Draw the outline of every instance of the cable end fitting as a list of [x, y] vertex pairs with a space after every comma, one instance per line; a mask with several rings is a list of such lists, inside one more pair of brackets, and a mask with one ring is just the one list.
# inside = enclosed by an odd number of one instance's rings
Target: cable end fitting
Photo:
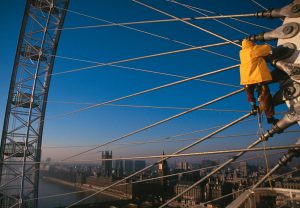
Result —
[[277, 124], [274, 124], [272, 127], [272, 129], [266, 131], [266, 133], [260, 136], [260, 140], [263, 141], [267, 141], [271, 136], [272, 138], [275, 133], [279, 134], [283, 132], [284, 131], [280, 128], [279, 128]]
[[284, 166], [289, 162], [291, 161], [293, 157], [299, 157], [300, 155], [300, 149], [298, 148], [294, 148], [292, 149], [291, 149], [287, 152], [289, 153], [284, 154], [284, 156], [279, 160], [279, 164], [282, 166]]
[[257, 41], [264, 42], [265, 41], [264, 34], [266, 33], [263, 32], [258, 35], [251, 35], [247, 37], [247, 39], [254, 42]]
[[274, 9], [270, 9], [266, 10], [257, 12], [255, 16], [258, 18], [262, 18], [263, 17], [271, 19], [273, 18], [272, 14], [272, 10]]
[[269, 137], [272, 137], [268, 135], [270, 134], [266, 135], [268, 132], [268, 130], [265, 134], [260, 136], [260, 140], [263, 141], [267, 141]]
[[256, 116], [258, 112], [258, 111], [257, 107], [256, 109], [252, 109], [250, 112], [250, 115]]

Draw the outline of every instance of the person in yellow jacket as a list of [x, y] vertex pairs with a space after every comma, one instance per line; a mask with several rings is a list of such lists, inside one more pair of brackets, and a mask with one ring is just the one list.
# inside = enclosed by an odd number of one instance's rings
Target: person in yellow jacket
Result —
[[253, 111], [257, 109], [256, 102], [254, 95], [255, 88], [258, 93], [259, 110], [264, 111], [267, 118], [268, 123], [272, 123], [275, 124], [278, 120], [274, 118], [274, 107], [271, 94], [267, 85], [272, 79], [271, 73], [264, 58], [265, 57], [271, 54], [271, 47], [265, 44], [263, 45], [255, 45], [251, 40], [244, 39], [242, 42], [242, 49], [240, 52], [240, 59], [241, 63], [240, 68], [240, 83], [245, 86], [246, 91], [248, 99], [252, 106]]

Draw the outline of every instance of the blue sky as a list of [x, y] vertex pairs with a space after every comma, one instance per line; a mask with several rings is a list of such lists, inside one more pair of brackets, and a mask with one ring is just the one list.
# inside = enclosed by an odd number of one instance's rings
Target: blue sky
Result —
[[[78, 72], [53, 76], [50, 88], [42, 146], [87, 145], [99, 144], [178, 113], [183, 110], [134, 108], [109, 106], [92, 109], [62, 118], [50, 118], [57, 115], [71, 111], [87, 105], [71, 104], [63, 104], [59, 102], [78, 102], [99, 103], [157, 86], [180, 80], [179, 78], [135, 71], [108, 66]], [[187, 46], [120, 27], [119, 26], [69, 30], [63, 30], [60, 39], [57, 55], [99, 62], [109, 62], [186, 48]], [[192, 81], [118, 102], [117, 104], [163, 106], [186, 107], [193, 107], [233, 91], [239, 88], [205, 83], [198, 81]], [[222, 68], [238, 64], [236, 61], [198, 50], [180, 53], [135, 61], [119, 64], [124, 66], [175, 74], [189, 77]], [[1, 7], [0, 22], [3, 29], [0, 34], [0, 95], [0, 128], [2, 128], [8, 89], [21, 22], [24, 10], [25, 1], [14, 0], [2, 2]], [[146, 20], [165, 19], [169, 17], [139, 5], [129, 0], [109, 0], [95, 1], [72, 0], [68, 9], [113, 22], [126, 22]], [[156, 138], [161, 138], [178, 134], [225, 124], [245, 114], [238, 112], [197, 111], [131, 137], [119, 143], [134, 141], [145, 141]], [[169, 22], [140, 25], [132, 25], [132, 27], [193, 45], [198, 46], [224, 41], [181, 22]], [[180, 2], [224, 14], [231, 14], [254, 13], [262, 9], [249, 0], [241, 1], [237, 4], [235, 0], [223, 1], [195, 1], [191, 0]], [[113, 150], [113, 154], [121, 156], [159, 154], [164, 150], [169, 154], [192, 141], [141, 145], [120, 149], [105, 147]], [[194, 148], [190, 151], [236, 148], [243, 147], [253, 141], [254, 137], [239, 137], [241, 138], [211, 139]], [[142, 1], [145, 3], [178, 17], [191, 17], [202, 15], [176, 4], [166, 1]], [[243, 39], [245, 35], [211, 20], [200, 20], [191, 22], [232, 40]], [[251, 109], [243, 92], [230, 98], [207, 107], [207, 108], [245, 110]], [[68, 11], [64, 26], [66, 28], [89, 25], [106, 24], [102, 21], [80, 16]], [[230, 71], [207, 77], [205, 79], [239, 86], [239, 72], [237, 68]], [[88, 63], [68, 60], [56, 57], [53, 73], [55, 73], [92, 65]], [[225, 131], [221, 135], [251, 133], [256, 133], [258, 128], [256, 119], [238, 125]], [[56, 160], [81, 151], [85, 148], [45, 149], [42, 152], [44, 158], [50, 156]], [[249, 34], [258, 34], [264, 29], [227, 19], [223, 21]], [[211, 50], [238, 59], [239, 47], [230, 45], [211, 48]], [[268, 20], [251, 17], [242, 19], [268, 27], [275, 28], [283, 23], [279, 20]], [[293, 144], [298, 134], [280, 135], [268, 143], [272, 144]], [[261, 4], [268, 8], [277, 8], [290, 2], [274, 0], [275, 1], [259, 0]], [[94, 151], [81, 158], [94, 158], [101, 155]], [[180, 138], [189, 138], [204, 135], [208, 132]], [[275, 84], [270, 88], [275, 92], [279, 85]], [[281, 106], [276, 111], [284, 111], [287, 107]], [[264, 129], [270, 128], [268, 124], [264, 124]], [[297, 125], [294, 129], [300, 129]]]

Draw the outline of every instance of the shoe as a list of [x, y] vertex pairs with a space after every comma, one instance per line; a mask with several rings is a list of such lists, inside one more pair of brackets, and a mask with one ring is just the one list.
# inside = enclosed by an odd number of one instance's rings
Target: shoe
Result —
[[280, 119], [276, 119], [276, 118], [272, 116], [273, 117], [267, 118], [267, 122], [270, 124], [271, 124], [275, 125], [279, 120]]

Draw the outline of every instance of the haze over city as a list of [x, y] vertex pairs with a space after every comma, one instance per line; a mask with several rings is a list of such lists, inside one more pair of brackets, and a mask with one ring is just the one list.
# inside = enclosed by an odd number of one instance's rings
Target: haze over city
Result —
[[[113, 189], [109, 196], [126, 199], [133, 203], [143, 203], [153, 194], [151, 191], [164, 187], [167, 194], [159, 193], [153, 197], [153, 203], [164, 203], [187, 186], [209, 174], [211, 169], [199, 171], [189, 176], [180, 176], [181, 172], [216, 166], [229, 159], [237, 153], [212, 154], [171, 158], [146, 172], [131, 178], [130, 175], [161, 159], [165, 155], [170, 155], [231, 122], [240, 119], [236, 124], [194, 146], [180, 153], [198, 153], [211, 151], [234, 150], [245, 148], [271, 129], [277, 129], [268, 123], [264, 113], [260, 124], [259, 115], [250, 115], [253, 111], [241, 84], [239, 71], [241, 42], [244, 38], [276, 29], [285, 23], [281, 18], [257, 18], [254, 14], [266, 8], [281, 8], [291, 2], [278, 0], [212, 1], [177, 1], [88, 0], [60, 0], [68, 9], [53, 6], [44, 0], [13, 0], [1, 2], [0, 22], [3, 29], [0, 34], [0, 95], [0, 128], [5, 133], [5, 113], [16, 52], [29, 63], [41, 62], [50, 60], [54, 62], [49, 91], [45, 112], [44, 126], [36, 128], [42, 129], [41, 160], [34, 163], [41, 165], [40, 183], [56, 183], [85, 190], [93, 188], [105, 187], [122, 180], [128, 183], [172, 174], [176, 176], [149, 185], [149, 194], [142, 195], [147, 188], [142, 185], [130, 185]], [[256, 151], [250, 152], [241, 157], [237, 164], [228, 167], [199, 185], [199, 198], [182, 203], [198, 204], [221, 196], [221, 192], [215, 193], [210, 190], [218, 190], [222, 186], [227, 194], [242, 190], [257, 183], [282, 156], [287, 147], [272, 151]], [[17, 50], [18, 40], [22, 38], [22, 24], [34, 31], [37, 21], [32, 17], [44, 19], [47, 12], [51, 15], [60, 14], [52, 21], [46, 21], [48, 38], [59, 36], [56, 54], [51, 55], [56, 48], [44, 48], [42, 54], [34, 54], [30, 51], [24, 52], [24, 46]], [[278, 129], [273, 138], [256, 146], [258, 148], [294, 145], [299, 138], [299, 125], [295, 124], [281, 133]], [[12, 105], [26, 109], [43, 106], [34, 95], [28, 106], [13, 99], [32, 94], [30, 90], [12, 95]], [[26, 157], [37, 153], [30, 152], [31, 144], [26, 144], [26, 140], [16, 142], [17, 146], [26, 146], [17, 157]], [[275, 107], [275, 117], [281, 119], [288, 110], [287, 104], [283, 104]], [[239, 13], [245, 17], [215, 19], [202, 17], [209, 16], [238, 15]], [[294, 161], [279, 174], [294, 170], [299, 164], [299, 159]], [[275, 94], [280, 88], [279, 82], [269, 84], [271, 94]], [[291, 188], [290, 184], [285, 180], [280, 184], [275, 182], [270, 187]], [[23, 22], [24, 11], [32, 12], [30, 23]], [[234, 194], [231, 198], [223, 201], [220, 206], [227, 204], [239, 196]], [[298, 177], [291, 174], [287, 176], [298, 186]], [[267, 42], [273, 48], [277, 47], [277, 38]], [[53, 187], [53, 193], [44, 192], [39, 194], [46, 196], [63, 189]], [[204, 76], [180, 83], [174, 83], [198, 75]], [[67, 201], [71, 203], [85, 197], [81, 195]], [[57, 20], [63, 25], [48, 26]], [[208, 104], [207, 103], [223, 96], [227, 97]], [[274, 71], [275, 67], [268, 63], [269, 70]], [[10, 157], [9, 153], [3, 148], [4, 155]], [[99, 203], [98, 199], [87, 203]], [[198, 106], [198, 110], [187, 111]], [[9, 126], [18, 125], [10, 121]], [[123, 178], [130, 177], [129, 182]], [[44, 77], [41, 73], [36, 77]], [[31, 135], [28, 129], [27, 137]], [[256, 44], [265, 44], [261, 41]]]

